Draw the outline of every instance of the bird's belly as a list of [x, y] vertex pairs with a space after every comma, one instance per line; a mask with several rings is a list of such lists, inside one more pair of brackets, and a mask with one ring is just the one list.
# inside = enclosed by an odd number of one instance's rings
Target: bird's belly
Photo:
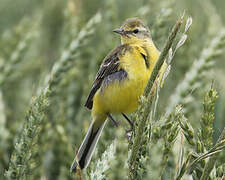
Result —
[[146, 86], [146, 80], [140, 78], [134, 80], [124, 79], [123, 81], [119, 82], [120, 81], [115, 81], [110, 84], [102, 89], [100, 88], [97, 92], [94, 98], [93, 110], [95, 111], [94, 113], [102, 112], [103, 113], [116, 113], [114, 114], [121, 113], [129, 113], [133, 112], [137, 109], [138, 105], [138, 101], [139, 97], [143, 94], [145, 86]]

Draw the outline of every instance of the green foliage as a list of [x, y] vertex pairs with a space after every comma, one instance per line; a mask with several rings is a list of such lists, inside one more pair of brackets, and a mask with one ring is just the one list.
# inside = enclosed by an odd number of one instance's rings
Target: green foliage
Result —
[[115, 154], [115, 151], [116, 147], [115, 147], [116, 142], [113, 142], [108, 148], [102, 155], [100, 160], [97, 161], [96, 166], [94, 171], [91, 171], [90, 175], [90, 179], [93, 180], [101, 180], [106, 178], [105, 175], [105, 170], [106, 172], [109, 168], [110, 170], [110, 163], [115, 157], [114, 158]]
[[213, 130], [214, 112], [214, 108], [216, 100], [218, 97], [217, 92], [213, 89], [211, 88], [210, 90], [205, 96], [203, 104], [203, 110], [204, 112], [201, 119], [201, 124], [202, 122], [201, 128], [202, 126], [200, 135], [201, 141], [202, 141], [204, 146], [207, 150], [211, 148], [213, 143], [212, 140]]
[[[213, 1], [207, 0], [203, 2], [199, 0], [182, 1], [168, 0], [157, 1], [149, 0], [113, 0], [99, 0], [95, 1], [87, 0], [71, 0], [63, 1], [59, 0], [39, 1], [23, 0], [16, 2], [2, 0], [0, 10], [0, 148], [0, 179], [95, 179], [169, 179], [220, 180], [225, 174], [225, 140], [224, 120], [225, 114], [225, 88], [224, 84], [225, 72], [224, 52], [225, 44], [223, 0]], [[115, 128], [110, 122], [107, 123], [89, 167], [79, 176], [70, 173], [69, 169], [75, 154], [86, 133], [91, 120], [90, 113], [83, 106], [100, 63], [110, 50], [119, 45], [119, 37], [111, 33], [113, 29], [118, 28], [126, 18], [137, 16], [143, 19], [150, 28], [152, 38], [158, 48], [162, 51], [173, 26], [184, 11], [186, 11], [181, 28], [169, 51], [167, 58], [168, 67], [163, 77], [164, 85], [160, 87], [161, 83], [157, 77], [152, 92], [149, 87], [150, 95], [141, 98], [139, 110], [135, 114], [129, 115], [130, 119], [135, 120], [135, 137], [133, 131], [131, 139], [127, 140], [126, 130], [130, 127], [120, 115], [115, 117], [119, 123], [119, 127]]]

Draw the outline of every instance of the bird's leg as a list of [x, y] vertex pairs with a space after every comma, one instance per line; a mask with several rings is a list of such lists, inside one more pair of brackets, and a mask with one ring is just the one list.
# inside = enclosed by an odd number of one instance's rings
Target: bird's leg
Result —
[[112, 123], [117, 127], [118, 127], [118, 123], [114, 120], [110, 113], [107, 113], [107, 116]]
[[126, 130], [126, 135], [128, 140], [130, 140], [131, 136], [132, 136], [132, 132], [133, 132], [135, 136], [134, 128], [134, 125], [132, 121], [123, 113], [122, 112], [123, 117], [127, 120], [130, 125], [130, 129]]
[[122, 112], [123, 117], [127, 120], [131, 127], [131, 130], [133, 130], [134, 125], [132, 121], [123, 113]]

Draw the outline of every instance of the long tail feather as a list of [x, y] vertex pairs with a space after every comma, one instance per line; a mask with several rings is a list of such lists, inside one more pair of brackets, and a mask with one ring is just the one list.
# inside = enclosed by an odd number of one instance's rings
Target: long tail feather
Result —
[[86, 168], [89, 164], [94, 151], [103, 129], [105, 125], [106, 121], [98, 128], [98, 129], [94, 131], [93, 127], [95, 122], [92, 122], [84, 139], [78, 151], [78, 153], [75, 158], [71, 166], [70, 171], [72, 172], [76, 172], [76, 169], [78, 165], [82, 169]]

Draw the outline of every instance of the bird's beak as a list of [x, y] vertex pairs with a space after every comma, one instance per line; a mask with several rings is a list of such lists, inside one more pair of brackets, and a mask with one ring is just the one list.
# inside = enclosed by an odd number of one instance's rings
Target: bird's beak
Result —
[[113, 32], [117, 33], [121, 35], [124, 35], [124, 30], [122, 29], [117, 29], [113, 30]]

